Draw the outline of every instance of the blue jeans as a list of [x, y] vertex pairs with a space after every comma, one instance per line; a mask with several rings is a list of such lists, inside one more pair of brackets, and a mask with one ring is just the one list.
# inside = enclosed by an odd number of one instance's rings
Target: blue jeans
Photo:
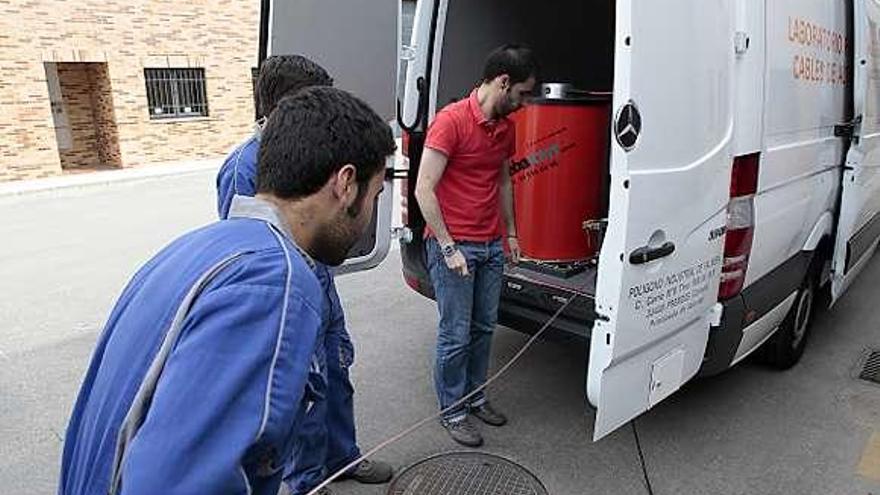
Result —
[[[496, 325], [504, 263], [504, 255], [501, 240], [485, 242], [463, 242], [457, 244], [468, 264], [469, 276], [463, 277], [448, 268], [436, 240], [432, 238], [427, 241], [427, 261], [437, 301], [440, 317], [434, 374], [435, 386], [441, 410], [447, 408], [486, 382], [490, 357], [492, 335]], [[468, 407], [478, 407], [486, 402], [485, 394], [481, 392], [470, 399], [467, 403], [444, 414], [443, 419], [448, 422], [461, 420], [466, 416]]]
[[344, 315], [332, 275], [327, 267], [318, 266], [316, 272], [325, 292], [325, 298], [322, 318], [324, 327], [316, 354], [327, 389], [320, 393], [301, 423], [300, 431], [295, 441], [293, 452], [285, 471], [285, 480], [294, 495], [306, 494], [328, 476], [362, 455], [356, 441], [355, 420], [353, 406], [353, 388], [349, 378], [349, 369], [354, 359], [354, 350], [345, 323]]

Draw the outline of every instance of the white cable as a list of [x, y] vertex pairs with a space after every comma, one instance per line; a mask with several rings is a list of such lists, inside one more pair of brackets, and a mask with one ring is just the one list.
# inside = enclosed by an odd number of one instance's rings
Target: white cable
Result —
[[363, 461], [392, 444], [404, 438], [429, 422], [438, 418], [447, 412], [452, 410], [463, 404], [472, 397], [485, 389], [510, 368], [550, 326], [559, 316], [580, 294], [571, 292], [572, 296], [545, 323], [539, 331], [535, 333], [511, 359], [497, 372], [493, 375], [482, 385], [449, 407], [420, 421], [403, 431], [379, 444], [368, 452], [339, 470], [306, 494], [314, 495], [354, 467]]

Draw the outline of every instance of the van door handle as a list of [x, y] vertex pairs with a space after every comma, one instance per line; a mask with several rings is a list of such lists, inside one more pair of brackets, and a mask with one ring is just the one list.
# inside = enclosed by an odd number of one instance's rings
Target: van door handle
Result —
[[671, 255], [675, 250], [674, 242], [668, 241], [659, 247], [643, 246], [633, 251], [630, 255], [629, 260], [631, 264], [636, 265], [648, 263]]

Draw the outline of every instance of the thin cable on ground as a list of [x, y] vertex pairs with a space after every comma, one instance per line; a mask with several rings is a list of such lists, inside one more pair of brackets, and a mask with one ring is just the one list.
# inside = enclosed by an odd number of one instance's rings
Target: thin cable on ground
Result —
[[382, 442], [372, 449], [333, 474], [306, 495], [314, 495], [354, 467], [390, 445], [402, 439], [431, 421], [439, 418], [445, 413], [458, 407], [489, 386], [508, 370], [533, 344], [550, 326], [569, 305], [580, 295], [572, 291], [572, 296], [546, 322], [500, 370], [493, 375], [482, 385], [449, 407], [418, 422], [396, 435]]
[[631, 422], [631, 423], [639, 458], [645, 485], [649, 495], [655, 495], [649, 477], [643, 452], [640, 440], [638, 433], [635, 418]]

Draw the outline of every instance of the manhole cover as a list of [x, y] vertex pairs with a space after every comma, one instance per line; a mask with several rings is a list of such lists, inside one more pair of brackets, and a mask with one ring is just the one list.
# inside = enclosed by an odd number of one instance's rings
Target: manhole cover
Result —
[[388, 491], [388, 495], [547, 495], [547, 491], [538, 479], [530, 472], [520, 465], [498, 456], [479, 452], [452, 452], [434, 456], [418, 462], [404, 469], [392, 483]]
[[875, 350], [870, 352], [859, 377], [861, 379], [880, 384], [880, 351]]

